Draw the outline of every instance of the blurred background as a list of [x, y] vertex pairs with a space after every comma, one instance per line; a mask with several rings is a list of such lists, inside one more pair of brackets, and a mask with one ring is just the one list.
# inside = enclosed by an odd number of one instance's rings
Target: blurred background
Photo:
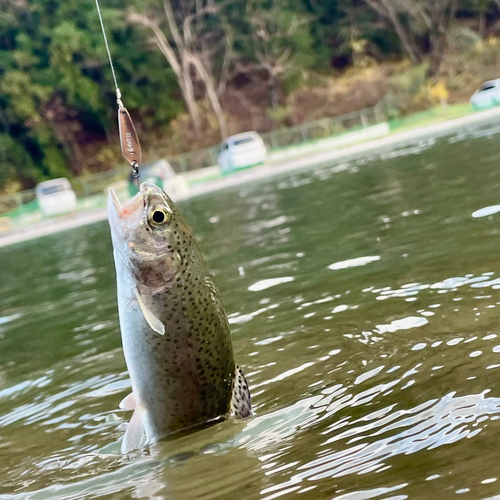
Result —
[[[261, 133], [370, 108], [391, 92], [388, 113], [394, 119], [438, 105], [443, 94], [449, 104], [467, 103], [481, 82], [496, 78], [500, 69], [500, 2], [494, 0], [268, 0], [104, 0], [102, 8], [120, 88], [137, 127], [147, 162], [216, 145], [227, 136], [252, 129]], [[0, 195], [34, 187], [40, 181], [56, 177], [73, 177], [118, 167], [123, 164], [118, 145], [114, 89], [94, 0], [2, 0], [0, 22]], [[188, 157], [186, 169], [192, 168]]]

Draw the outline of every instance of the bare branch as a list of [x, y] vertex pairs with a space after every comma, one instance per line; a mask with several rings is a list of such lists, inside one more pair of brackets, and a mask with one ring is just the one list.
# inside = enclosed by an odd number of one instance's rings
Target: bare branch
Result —
[[165, 0], [163, 2], [166, 15], [170, 30], [175, 43], [180, 50], [184, 46], [185, 45], [180, 35], [172, 8], [170, 0]]
[[163, 54], [168, 61], [178, 78], [181, 74], [181, 67], [176, 55], [169, 43], [165, 35], [155, 21], [144, 15], [136, 12], [132, 12], [128, 14], [128, 20], [134, 23], [139, 24], [152, 30], [155, 37], [155, 41]]
[[186, 57], [187, 61], [195, 68], [205, 85], [208, 98], [209, 99], [213, 110], [216, 115], [218, 121], [221, 134], [223, 139], [227, 137], [227, 127], [225, 117], [219, 101], [212, 76], [207, 71], [205, 67], [199, 58], [193, 54], [187, 52]]
[[211, 13], [211, 14], [215, 14], [217, 11], [217, 7], [210, 3], [203, 8], [198, 11], [198, 10], [194, 13], [185, 17], [183, 22], [183, 26], [184, 38], [186, 45], [191, 46], [193, 37], [192, 36], [191, 26], [193, 22], [199, 18]]
[[[175, 12], [172, 6], [172, 0], [162, 0], [171, 38], [170, 42], [161, 29], [157, 20], [134, 11], [127, 16], [130, 21], [148, 28], [154, 35], [154, 41], [171, 66], [176, 76], [189, 112], [197, 130], [201, 130], [201, 124], [195, 98], [193, 79], [197, 76], [203, 81], [206, 94], [213, 110], [217, 117], [222, 136], [225, 137], [227, 133], [225, 118], [220, 104], [215, 82], [211, 69], [212, 60], [217, 52], [215, 48], [221, 37], [220, 30], [203, 32], [203, 23], [196, 22], [207, 15], [217, 13], [219, 8], [213, 0], [196, 0], [187, 2], [181, 1]], [[220, 92], [225, 88], [230, 62], [230, 50], [233, 40], [226, 37], [226, 48], [219, 86]], [[175, 16], [182, 13], [182, 19]]]

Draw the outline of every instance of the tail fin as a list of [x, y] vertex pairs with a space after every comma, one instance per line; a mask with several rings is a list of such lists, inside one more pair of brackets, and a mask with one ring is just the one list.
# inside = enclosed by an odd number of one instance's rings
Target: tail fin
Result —
[[247, 382], [242, 370], [239, 366], [236, 366], [235, 371], [235, 375], [233, 379], [233, 387], [230, 411], [231, 415], [242, 418], [250, 417], [253, 413], [251, 407], [251, 397]]

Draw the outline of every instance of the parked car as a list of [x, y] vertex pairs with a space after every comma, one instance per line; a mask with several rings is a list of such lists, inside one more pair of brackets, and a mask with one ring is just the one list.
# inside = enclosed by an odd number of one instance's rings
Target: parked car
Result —
[[51, 216], [74, 211], [76, 209], [77, 203], [76, 196], [67, 178], [61, 178], [43, 182], [37, 185], [36, 190], [36, 196], [40, 209], [45, 216]]
[[218, 164], [223, 174], [229, 173], [233, 171], [264, 163], [267, 157], [267, 151], [264, 142], [258, 133], [254, 132], [248, 132], [232, 136], [224, 140], [221, 144], [221, 150], [218, 159]]
[[489, 107], [500, 104], [500, 79], [496, 79], [490, 81], [484, 82], [479, 88], [473, 95], [470, 100], [471, 104], [474, 109], [481, 109]]
[[[167, 160], [162, 159], [150, 164], [145, 165], [140, 167], [140, 176], [139, 181], [152, 183], [160, 187], [171, 197], [175, 200], [184, 197], [189, 190], [188, 183], [182, 175], [178, 175]], [[132, 172], [129, 177], [129, 194], [132, 196], [138, 192], [137, 183]]]
[[[170, 178], [175, 177], [176, 174], [169, 162], [163, 159], [158, 161], [140, 166], [140, 182], [148, 182], [157, 185], [163, 189], [165, 181]], [[129, 187], [130, 195], [133, 196], [138, 192], [136, 180], [133, 176], [133, 172], [131, 170], [129, 177]]]

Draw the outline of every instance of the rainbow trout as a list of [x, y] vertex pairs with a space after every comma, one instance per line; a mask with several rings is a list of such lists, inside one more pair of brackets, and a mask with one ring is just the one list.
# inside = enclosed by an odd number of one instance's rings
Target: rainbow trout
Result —
[[227, 317], [212, 275], [190, 228], [170, 198], [156, 185], [143, 183], [138, 194], [124, 206], [120, 203], [113, 189], [109, 191], [108, 214], [112, 237], [117, 278], [118, 309], [124, 354], [131, 381], [132, 393], [121, 402], [120, 408], [134, 410], [122, 443], [122, 453], [127, 452], [155, 442], [171, 433], [230, 415], [245, 417], [251, 414], [250, 394], [243, 372], [235, 365]]

